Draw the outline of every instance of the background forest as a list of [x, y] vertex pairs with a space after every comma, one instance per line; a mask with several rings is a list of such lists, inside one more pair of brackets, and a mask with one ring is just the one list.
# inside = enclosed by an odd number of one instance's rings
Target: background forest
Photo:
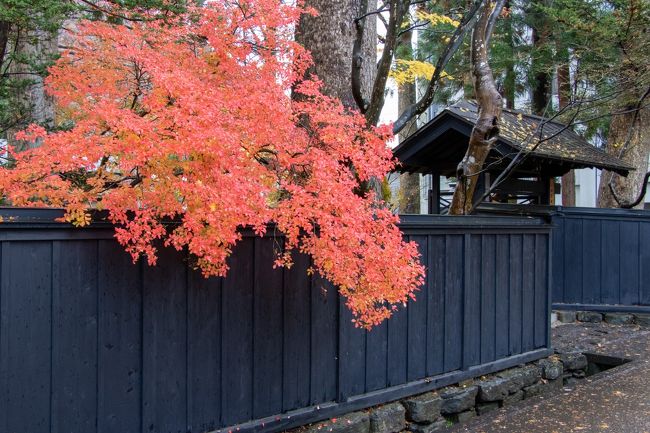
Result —
[[[505, 106], [548, 117], [555, 116], [592, 142], [637, 168], [627, 179], [608, 172], [603, 175], [599, 195], [599, 206], [614, 207], [634, 201], [641, 192], [650, 152], [649, 122], [650, 62], [650, 4], [642, 0], [508, 0], [496, 2], [500, 12], [492, 30], [489, 59], [496, 84]], [[446, 0], [438, 1], [392, 1], [344, 0], [337, 2], [307, 0], [304, 4], [319, 11], [318, 16], [304, 16], [297, 29], [296, 39], [312, 52], [315, 63], [313, 70], [324, 81], [326, 93], [340, 98], [348, 108], [360, 109], [371, 123], [377, 124], [391, 82], [396, 82], [400, 117], [394, 130], [403, 138], [414, 131], [438, 108], [464, 98], [473, 98], [470, 58], [470, 34], [477, 21], [472, 12], [480, 2]], [[34, 122], [50, 130], [70, 128], [70, 122], [44, 90], [43, 80], [49, 67], [66, 47], [66, 37], [79, 17], [118, 23], [140, 20], [145, 12], [155, 11], [163, 18], [184, 12], [185, 0], [115, 0], [109, 1], [87, 0], [7, 0], [0, 5], [0, 137], [19, 149], [39, 144], [15, 140], [15, 133]], [[400, 210], [407, 211], [420, 181], [403, 175]], [[573, 175], [571, 171], [562, 181], [563, 205], [574, 204]]]

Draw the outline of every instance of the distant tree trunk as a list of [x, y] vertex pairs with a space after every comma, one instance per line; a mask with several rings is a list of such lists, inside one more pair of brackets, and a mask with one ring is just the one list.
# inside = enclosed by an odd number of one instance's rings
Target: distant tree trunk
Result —
[[[642, 188], [645, 174], [648, 170], [648, 159], [650, 152], [650, 108], [641, 109], [636, 115], [632, 107], [628, 107], [632, 112], [620, 115], [613, 116], [609, 131], [606, 150], [609, 153], [618, 157], [637, 169], [625, 177], [612, 172], [602, 171], [599, 188], [598, 207], [605, 208], [620, 207], [612, 195], [609, 186], [610, 181], [613, 188], [621, 202], [634, 202]], [[635, 208], [643, 209], [644, 204], [643, 199]]]
[[9, 144], [19, 151], [38, 146], [38, 142], [17, 141], [14, 135], [31, 123], [39, 124], [47, 129], [54, 127], [55, 117], [55, 106], [53, 98], [46, 93], [42, 71], [35, 70], [34, 64], [46, 65], [58, 54], [58, 33], [53, 33], [35, 28], [23, 35], [19, 33], [15, 39], [15, 46], [11, 47], [15, 51], [14, 60], [10, 66], [8, 72], [17, 76], [24, 76], [26, 82], [15, 102], [25, 108], [25, 113], [6, 131]]
[[[334, 2], [330, 0], [306, 0], [305, 6], [314, 8], [319, 12], [318, 16], [302, 15], [296, 30], [296, 40], [311, 52], [314, 64], [308, 73], [314, 73], [323, 81], [325, 94], [339, 98], [346, 107], [352, 109], [357, 108], [352, 92], [351, 82], [352, 52], [355, 35], [355, 27], [354, 20], [361, 15], [362, 0], [346, 0]], [[364, 59], [370, 59], [362, 64], [361, 75], [362, 91], [368, 99], [375, 76], [377, 43], [376, 22], [375, 14], [367, 17], [363, 42]], [[368, 11], [376, 9], [376, 0], [368, 2]]]
[[502, 98], [496, 87], [492, 71], [488, 62], [488, 54], [491, 25], [491, 17], [495, 17], [499, 14], [503, 4], [498, 2], [493, 12], [492, 2], [487, 2], [481, 9], [479, 20], [472, 33], [471, 54], [472, 73], [475, 92], [479, 108], [478, 118], [471, 134], [467, 152], [457, 168], [458, 183], [453, 195], [449, 213], [453, 215], [462, 215], [469, 214], [473, 206], [473, 197], [478, 181], [478, 175], [484, 164], [493, 144], [499, 134], [499, 123], [502, 107]]
[[[505, 98], [506, 108], [511, 109], [515, 109], [516, 87], [516, 78], [514, 56], [515, 49], [514, 48], [514, 42], [512, 24], [512, 16], [511, 14], [504, 18], [505, 27], [504, 30], [504, 35], [513, 57], [506, 60], [505, 67], [505, 74], [502, 95]], [[506, 10], [510, 8], [510, 1], [506, 1], [505, 6]]]
[[[564, 54], [562, 61], [557, 69], [558, 89], [558, 94], [559, 108], [561, 109], [567, 106], [571, 103], [571, 88], [569, 68], [569, 64], [570, 60], [568, 51], [564, 50], [563, 54]], [[575, 187], [575, 170], [571, 170], [562, 177], [561, 185], [562, 183], [562, 206], [576, 206]]]
[[[400, 213], [420, 213], [420, 175], [417, 173], [412, 174], [404, 173], [400, 175], [399, 182], [398, 207]], [[416, 99], [416, 82], [411, 83], [405, 83], [398, 86], [398, 113], [403, 113], [405, 109], [415, 103]], [[399, 43], [397, 51], [397, 58], [406, 59], [412, 59], [413, 55], [412, 38], [412, 32], [409, 31], [402, 34], [399, 39]], [[398, 137], [400, 142], [404, 141], [413, 131], [411, 130], [416, 126], [415, 118], [399, 133]]]
[[535, 114], [540, 115], [544, 115], [549, 102], [551, 85], [551, 78], [549, 73], [540, 57], [544, 49], [546, 49], [549, 42], [550, 32], [548, 21], [541, 10], [534, 13], [532, 35], [535, 52], [532, 68], [534, 72], [534, 81], [532, 91], [532, 109]]

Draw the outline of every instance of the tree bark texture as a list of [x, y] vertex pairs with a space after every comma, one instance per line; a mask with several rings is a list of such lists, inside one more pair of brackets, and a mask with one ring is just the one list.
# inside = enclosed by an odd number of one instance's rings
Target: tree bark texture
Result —
[[[419, 173], [402, 173], [399, 178], [398, 208], [400, 213], [420, 213], [420, 177]], [[416, 82], [411, 83], [405, 83], [398, 86], [398, 113], [400, 113], [416, 102]], [[412, 40], [412, 30], [404, 33], [400, 36], [397, 52], [397, 58], [411, 59], [413, 55]], [[398, 135], [400, 142], [404, 141], [413, 131], [416, 126], [415, 119], [412, 119], [402, 131]]]
[[[610, 181], [620, 202], [634, 202], [643, 186], [644, 177], [648, 169], [648, 160], [650, 152], [650, 109], [646, 107], [640, 110], [636, 116], [634, 111], [620, 115], [613, 116], [609, 131], [606, 151], [618, 157], [637, 169], [625, 177], [612, 172], [602, 171], [598, 197], [598, 207], [605, 208], [620, 207], [609, 188]], [[644, 204], [642, 199], [636, 208], [643, 209]]]
[[534, 113], [543, 117], [549, 102], [551, 90], [551, 77], [544, 64], [541, 60], [535, 57], [542, 55], [542, 50], [546, 49], [548, 43], [550, 38], [550, 32], [548, 20], [542, 12], [538, 11], [534, 13], [534, 25], [532, 31], [533, 45], [535, 52], [533, 59], [534, 82], [532, 87], [532, 108]]
[[458, 183], [453, 195], [450, 207], [449, 214], [456, 215], [470, 214], [473, 204], [473, 197], [478, 181], [478, 177], [493, 144], [499, 134], [499, 123], [502, 107], [502, 98], [496, 87], [492, 71], [488, 62], [488, 48], [490, 36], [488, 31], [491, 14], [500, 12], [501, 7], [498, 2], [495, 10], [487, 5], [491, 2], [486, 2], [481, 10], [478, 22], [472, 33], [471, 48], [471, 58], [473, 82], [479, 109], [477, 121], [472, 131], [467, 151], [463, 159], [459, 164], [457, 170]]
[[[355, 19], [361, 15], [362, 6], [366, 3], [369, 11], [376, 9], [376, 0], [343, 0], [334, 2], [330, 0], [307, 0], [304, 5], [318, 10], [318, 16], [302, 15], [296, 30], [296, 40], [310, 51], [314, 62], [313, 67], [307, 72], [316, 75], [323, 81], [325, 94], [339, 98], [345, 107], [356, 110], [357, 106], [353, 96], [351, 82], [351, 72], [353, 56], [353, 46], [355, 38]], [[371, 15], [365, 18], [366, 22], [361, 47], [363, 58], [360, 67], [361, 90], [364, 97], [369, 99], [376, 68], [377, 48], [376, 15]]]
[[[563, 58], [557, 69], [558, 93], [559, 108], [561, 109], [567, 107], [571, 102], [571, 88], [569, 68], [569, 53], [565, 50]], [[561, 183], [562, 187], [561, 196], [562, 194], [562, 206], [576, 206], [575, 185], [575, 171], [571, 170], [562, 177]]]
[[[26, 111], [13, 127], [7, 129], [7, 136], [9, 144], [19, 151], [38, 146], [38, 142], [31, 142], [19, 141], [15, 139], [15, 134], [31, 123], [39, 124], [47, 129], [54, 127], [55, 117], [55, 106], [54, 99], [45, 92], [44, 77], [34, 69], [33, 64], [46, 63], [58, 54], [58, 33], [52, 33], [44, 30], [36, 29], [17, 35], [11, 48], [15, 50], [14, 61], [9, 65], [8, 72], [17, 76], [24, 76], [28, 82], [23, 88], [16, 102], [20, 105], [26, 107]], [[21, 59], [28, 59], [22, 63]]]

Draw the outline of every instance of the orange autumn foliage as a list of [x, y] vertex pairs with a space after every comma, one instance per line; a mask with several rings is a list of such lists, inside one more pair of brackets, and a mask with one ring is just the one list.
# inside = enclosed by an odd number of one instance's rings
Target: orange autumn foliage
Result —
[[[346, 111], [338, 100], [322, 95], [318, 81], [300, 81], [309, 63], [309, 55], [293, 41], [293, 28], [302, 10], [278, 0], [251, 0], [235, 2], [217, 1], [179, 16], [174, 22], [151, 19], [120, 25], [88, 21], [79, 23], [72, 46], [51, 70], [47, 85], [67, 117], [75, 123], [73, 129], [47, 134], [39, 127], [29, 127], [23, 139], [42, 139], [42, 147], [14, 154], [14, 168], [0, 168], [0, 191], [14, 206], [53, 206], [66, 208], [66, 220], [85, 226], [89, 209], [105, 209], [116, 228], [116, 237], [135, 260], [144, 255], [152, 265], [156, 260], [155, 240], [191, 252], [205, 275], [224, 275], [227, 271], [226, 259], [241, 236], [239, 229], [249, 225], [261, 236], [272, 222], [285, 236], [285, 252], [278, 257], [277, 265], [291, 266], [290, 250], [298, 249], [312, 257], [314, 269], [338, 287], [359, 326], [369, 327], [383, 321], [399, 305], [405, 303], [423, 281], [423, 268], [418, 262], [416, 244], [403, 242], [396, 217], [370, 194], [358, 195], [359, 183], [375, 177], [382, 178], [395, 164], [385, 141], [390, 138], [390, 127], [369, 127], [361, 115]], [[179, 225], [164, 224], [167, 219], [178, 219]]]

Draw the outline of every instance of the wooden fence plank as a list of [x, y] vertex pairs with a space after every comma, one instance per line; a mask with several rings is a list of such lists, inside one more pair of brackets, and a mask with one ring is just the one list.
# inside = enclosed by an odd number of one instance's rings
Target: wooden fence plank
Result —
[[464, 285], [463, 276], [465, 271], [464, 266], [464, 237], [461, 235], [446, 235], [446, 249], [447, 253], [445, 257], [446, 261], [445, 300], [445, 314], [444, 318], [445, 326], [445, 351], [444, 367], [445, 371], [451, 371], [462, 368], [463, 340], [463, 315]]
[[[496, 295], [496, 274], [495, 270], [496, 262], [496, 235], [482, 235], [482, 251], [480, 275], [482, 280], [481, 285], [481, 315], [480, 313], [481, 340], [480, 344], [481, 350], [480, 362], [484, 363], [496, 360], [495, 350], [496, 348], [496, 324], [497, 320], [496, 311], [496, 306], [497, 302]], [[503, 320], [500, 316], [499, 320]]]
[[429, 236], [428, 246], [427, 279], [428, 286], [427, 327], [427, 375], [432, 376], [443, 372], [444, 368], [445, 332], [444, 328], [445, 306], [445, 283], [446, 249], [445, 236], [436, 235], [438, 236]]
[[481, 344], [481, 286], [482, 282], [481, 267], [482, 253], [483, 249], [481, 235], [466, 235], [464, 242], [465, 255], [464, 259], [465, 263], [464, 287], [463, 302], [463, 347], [462, 364], [464, 369], [476, 365], [480, 364]]
[[620, 252], [619, 256], [620, 264], [619, 293], [620, 299], [620, 303], [624, 305], [634, 305], [639, 304], [639, 264], [640, 254], [639, 250], [640, 246], [639, 239], [639, 222], [620, 222]]
[[52, 376], [52, 432], [79, 433], [89, 433], [97, 430], [97, 346], [98, 281], [97, 277], [98, 261], [98, 248], [97, 241], [82, 241], [66, 242], [64, 247], [59, 240], [53, 243], [53, 259], [52, 340], [52, 370], [57, 373]]
[[640, 222], [639, 237], [640, 248], [639, 267], [640, 276], [639, 287], [639, 297], [641, 305], [650, 305], [650, 222]]
[[206, 278], [197, 270], [188, 269], [188, 316], [187, 320], [188, 350], [188, 402], [187, 406], [188, 422], [188, 430], [201, 432], [217, 429], [220, 424], [222, 391], [221, 386], [221, 355], [222, 351], [221, 342], [221, 318], [222, 314], [221, 303], [221, 287], [223, 279], [214, 277]]
[[229, 276], [222, 283], [222, 321], [221, 325], [222, 335], [222, 380], [221, 384], [222, 394], [221, 399], [223, 424], [228, 425], [243, 422], [252, 418], [253, 410], [253, 335], [254, 247], [254, 239], [245, 237], [240, 243], [230, 258], [229, 263], [230, 267]]
[[509, 287], [509, 355], [521, 353], [522, 349], [522, 329], [524, 317], [522, 311], [522, 266], [523, 260], [522, 235], [510, 235], [510, 258], [511, 264], [509, 278], [510, 282]]
[[535, 234], [525, 234], [523, 238], [522, 255], [523, 253], [522, 275], [522, 351], [530, 351], [534, 349], [534, 321], [529, 319], [535, 317], [535, 262], [536, 258], [535, 239]]
[[338, 353], [337, 349], [338, 341], [339, 313], [339, 303], [337, 291], [331, 284], [318, 275], [314, 275], [311, 284], [311, 324], [310, 333], [312, 342], [311, 346], [310, 393], [310, 404], [314, 405], [336, 399], [337, 393], [338, 368], [337, 363]]
[[[565, 221], [564, 253], [565, 261], [564, 267], [568, 270], [572, 270], [582, 269], [583, 233], [582, 224], [582, 220], [570, 218]], [[582, 298], [582, 273], [578, 272], [565, 272], [564, 277], [564, 295], [566, 299], [570, 299], [574, 302], [579, 302]]]
[[17, 432], [36, 433], [50, 430], [51, 426], [50, 402], [51, 398], [51, 342], [52, 324], [51, 308], [52, 296], [52, 246], [50, 242], [2, 242], [2, 264], [0, 288], [0, 312], [1, 316], [0, 333], [0, 383], [2, 389], [0, 396], [0, 414], [4, 420], [0, 425], [6, 432]]
[[534, 348], [540, 348], [546, 346], [547, 336], [547, 324], [544, 319], [549, 315], [548, 297], [548, 238], [539, 234], [535, 236], [534, 289], [534, 300], [535, 310], [533, 323], [534, 329]]
[[496, 316], [500, 319], [496, 321], [495, 333], [495, 354], [497, 358], [502, 358], [509, 355], [510, 349], [509, 344], [510, 322], [510, 277], [510, 241], [509, 236], [498, 236], [496, 240], [496, 259], [495, 264], [496, 286], [495, 292], [496, 302]]
[[294, 263], [290, 269], [283, 269], [284, 275], [284, 305], [283, 356], [283, 412], [309, 405], [310, 400], [310, 378], [311, 336], [310, 330], [311, 314], [311, 279], [307, 273], [311, 261], [307, 255], [295, 253], [293, 257]]
[[147, 266], [143, 268], [143, 384], [143, 431], [173, 432], [186, 430], [187, 426], [187, 325], [187, 282], [185, 261], [182, 254], [167, 248], [159, 252], [158, 262], [155, 267]]
[[[427, 296], [428, 283], [425, 279], [425, 282], [416, 293], [416, 299], [408, 301], [408, 315], [407, 368], [407, 382], [426, 376], [426, 341], [427, 333], [421, 331], [427, 329]], [[415, 236], [411, 236], [410, 240], [417, 243], [422, 263], [428, 263], [428, 236], [424, 235], [419, 235]]]
[[254, 337], [253, 404], [253, 418], [261, 418], [282, 412], [282, 396], [283, 372], [282, 363], [283, 339], [282, 335], [283, 323], [283, 274], [282, 269], [274, 269], [274, 262], [276, 258], [276, 249], [283, 247], [277, 244], [277, 240], [271, 237], [262, 238], [258, 237], [255, 240], [254, 301], [253, 333]]
[[131, 258], [116, 241], [99, 240], [98, 249], [99, 260], [98, 283], [99, 306], [98, 317], [98, 407], [97, 420], [99, 433], [126, 432], [140, 431], [142, 421], [141, 404], [142, 392], [142, 282], [141, 277], [142, 263], [133, 266]]
[[601, 286], [600, 270], [601, 258], [601, 222], [598, 220], [590, 220], [586, 219], [582, 221], [583, 237], [582, 235], [583, 243], [581, 246], [582, 264], [581, 268], [573, 268], [573, 272], [578, 273], [578, 270], [582, 270], [581, 275], [582, 279], [581, 296], [579, 302], [593, 304], [601, 303], [600, 285]]

